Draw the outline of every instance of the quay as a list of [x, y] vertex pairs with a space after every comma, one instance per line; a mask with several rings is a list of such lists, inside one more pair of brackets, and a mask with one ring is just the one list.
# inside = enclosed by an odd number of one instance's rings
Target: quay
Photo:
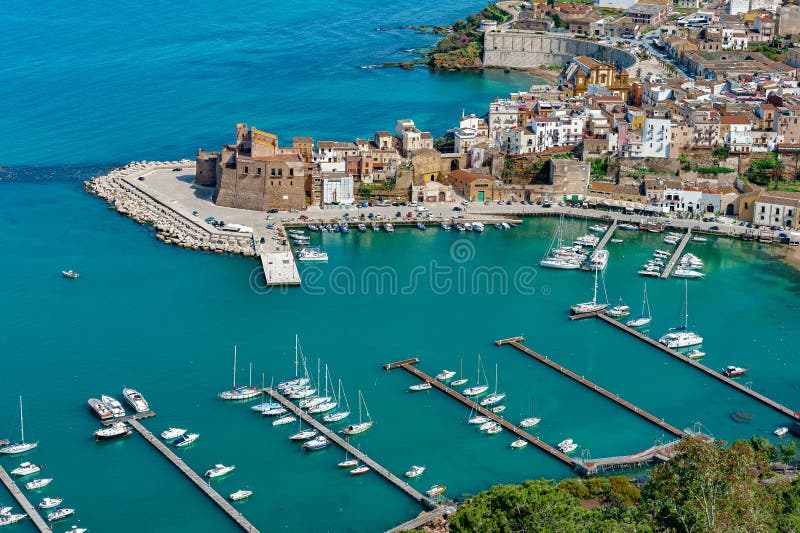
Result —
[[576, 374], [570, 370], [554, 362], [548, 358], [532, 350], [521, 344], [525, 340], [520, 337], [502, 340], [494, 342], [497, 346], [501, 346], [505, 344], [509, 345], [579, 383], [634, 413], [673, 435], [680, 437], [684, 436], [684, 432], [658, 418], [650, 413], [625, 400], [590, 381]]
[[384, 467], [342, 438], [329, 428], [304, 411], [277, 391], [268, 387], [262, 390], [272, 398], [280, 403], [293, 414], [318, 431], [328, 439], [336, 444], [382, 477], [416, 501], [431, 509], [436, 509], [437, 505], [432, 499], [416, 490], [407, 483], [393, 474]]
[[138, 420], [150, 418], [156, 416], [156, 413], [153, 411], [147, 411], [145, 412], [137, 413], [123, 417], [107, 419], [108, 420], [102, 420], [101, 424], [105, 426], [109, 426], [115, 423], [120, 422], [128, 422], [131, 420]]
[[466, 397], [432, 377], [412, 366], [419, 359], [412, 359], [411, 362], [401, 361], [384, 365], [385, 369], [401, 368], [445, 393], [460, 402], [496, 422], [516, 436], [525, 440], [558, 459], [572, 468], [576, 467], [578, 462], [556, 448], [531, 435], [519, 427], [511, 423]]
[[43, 533], [51, 533], [51, 529], [45, 520], [41, 516], [36, 509], [25, 496], [4, 468], [0, 467], [0, 480], [5, 486], [25, 512], [39, 531]]
[[185, 475], [190, 480], [227, 514], [243, 531], [258, 533], [258, 530], [238, 511], [224, 498], [217, 492], [199, 475], [194, 471], [160, 440], [142, 425], [138, 420], [131, 418], [128, 423]]
[[616, 327], [658, 349], [724, 383], [760, 402], [795, 420], [800, 420], [800, 415], [787, 407], [763, 395], [748, 388], [712, 369], [696, 361], [689, 358], [649, 337], [602, 313], [598, 313], [594, 315], [601, 320]]
[[407, 531], [416, 530], [429, 523], [437, 518], [447, 515], [449, 510], [447, 507], [439, 507], [439, 508], [423, 513], [418, 516], [391, 529], [386, 531], [386, 533], [397, 533]]
[[595, 247], [595, 251], [603, 250], [607, 244], [612, 237], [617, 227], [618, 219], [615, 218], [604, 234], [597, 246]]
[[661, 274], [661, 279], [667, 279], [671, 274], [671, 273], [689, 241], [692, 233], [691, 227], [689, 227], [677, 246], [675, 251]]

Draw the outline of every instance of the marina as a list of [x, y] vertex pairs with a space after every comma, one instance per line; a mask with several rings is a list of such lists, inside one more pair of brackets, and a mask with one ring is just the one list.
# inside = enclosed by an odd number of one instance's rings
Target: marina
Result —
[[498, 346], [509, 345], [579, 383], [652, 423], [667, 432], [679, 437], [684, 436], [684, 432], [669, 424], [648, 412], [625, 400], [590, 381], [576, 374], [570, 370], [554, 362], [548, 358], [530, 349], [523, 345], [524, 339], [521, 337], [514, 337], [499, 340], [494, 343]]
[[603, 250], [609, 241], [613, 236], [618, 224], [618, 220], [619, 219], [615, 218], [612, 223], [605, 232], [603, 236], [595, 248], [595, 251]]
[[277, 391], [269, 387], [264, 389], [265, 393], [282, 405], [296, 416], [319, 432], [323, 436], [343, 449], [351, 456], [370, 468], [375, 472], [416, 501], [432, 509], [438, 507], [435, 502], [415, 489], [357, 448], [320, 422], [312, 417]]
[[663, 279], [669, 278], [672, 272], [683, 252], [686, 246], [691, 239], [692, 235], [692, 230], [690, 226], [677, 245], [675, 250], [662, 272], [660, 277]]
[[257, 533], [258, 531], [253, 525], [222, 496], [207, 483], [179, 457], [171, 450], [157, 437], [148, 430], [134, 417], [130, 417], [127, 422], [148, 442], [165, 457], [216, 504], [243, 530], [249, 532]]
[[36, 509], [22, 492], [3, 467], [0, 466], [0, 480], [22, 508], [36, 528], [42, 533], [50, 533], [51, 529], [45, 520], [41, 516]]

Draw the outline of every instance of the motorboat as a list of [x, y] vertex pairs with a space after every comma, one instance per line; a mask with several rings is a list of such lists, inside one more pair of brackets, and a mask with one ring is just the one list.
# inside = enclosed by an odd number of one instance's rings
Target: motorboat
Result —
[[24, 484], [27, 490], [37, 490], [45, 487], [49, 485], [53, 480], [52, 478], [38, 478]]
[[490, 435], [494, 435], [500, 433], [503, 429], [501, 425], [497, 424], [486, 431], [486, 433]]
[[780, 437], [786, 435], [788, 431], [788, 427], [777, 427], [773, 432], [774, 435]]
[[178, 438], [174, 440], [171, 444], [176, 447], [185, 447], [191, 444], [197, 440], [200, 435], [196, 433], [190, 434], [185, 434]]
[[520, 449], [525, 447], [529, 444], [526, 440], [522, 439], [517, 439], [510, 444], [511, 448], [516, 449]]
[[229, 495], [229, 499], [234, 502], [245, 500], [250, 497], [253, 493], [252, 491], [243, 489], [241, 489]]
[[588, 265], [588, 269], [592, 271], [603, 270], [605, 269], [608, 263], [609, 257], [609, 250], [605, 249], [594, 251], [589, 258]]
[[529, 417], [522, 420], [519, 425], [524, 428], [531, 427], [532, 427], [536, 425], [541, 421], [540, 418], [533, 417]]
[[307, 224], [307, 229], [312, 232], [318, 232], [319, 230], [319, 229], [316, 225], [312, 224]]
[[337, 464], [337, 467], [342, 469], [351, 468], [356, 466], [360, 463], [358, 459], [345, 459]]
[[704, 243], [708, 242], [708, 239], [704, 237], [698, 236], [694, 236], [691, 238], [692, 242]]
[[436, 375], [436, 379], [441, 381], [445, 381], [450, 379], [454, 377], [456, 373], [455, 371], [451, 371], [446, 369]]
[[384, 228], [387, 233], [393, 233], [395, 230], [393, 224], [389, 222], [388, 222], [384, 224]]
[[446, 485], [433, 485], [431, 488], [426, 491], [425, 492], [426, 495], [430, 497], [435, 497], [440, 495], [444, 493], [446, 489]]
[[323, 262], [328, 261], [328, 254], [325, 252], [317, 248], [312, 248], [304, 247], [297, 251], [296, 255], [299, 261], [308, 262], [314, 261], [315, 262]]
[[237, 468], [233, 465], [228, 466], [221, 464], [217, 464], [212, 468], [205, 472], [205, 476], [211, 479], [220, 477], [228, 474]]
[[455, 227], [458, 232], [462, 232], [466, 231], [466, 229], [465, 225], [460, 223], [456, 223], [455, 226]]
[[328, 446], [330, 442], [326, 437], [322, 436], [317, 436], [317, 437], [304, 443], [302, 446], [305, 451], [314, 451], [322, 449]]
[[14, 524], [19, 522], [28, 517], [26, 514], [15, 514], [7, 513], [9, 514], [0, 515], [0, 526], [4, 526]]
[[569, 438], [564, 440], [563, 440], [557, 444], [557, 447], [560, 449], [574, 443], [573, 439]]
[[409, 390], [413, 392], [428, 390], [432, 388], [432, 385], [428, 382], [424, 382], [422, 383], [421, 383], [409, 386]]
[[605, 313], [609, 316], [616, 318], [621, 318], [630, 315], [630, 307], [623, 304], [622, 299], [620, 299], [620, 303], [617, 305], [606, 310]]
[[496, 222], [493, 224], [496, 229], [501, 230], [504, 228], [500, 222]]
[[70, 270], [62, 271], [62, 275], [64, 278], [71, 279], [77, 279], [79, 278], [79, 274], [73, 270], [69, 269]]
[[350, 475], [361, 475], [366, 473], [371, 469], [367, 466], [365, 465], [361, 465], [349, 471]]
[[473, 231], [478, 232], [483, 232], [485, 228], [484, 224], [480, 222], [474, 222], [472, 223]]
[[600, 233], [607, 231], [608, 227], [607, 225], [601, 224], [596, 224], [594, 225], [593, 225], [588, 228], [590, 231], [597, 232], [602, 232]]
[[589, 247], [593, 247], [597, 246], [600, 240], [598, 236], [586, 234], [575, 239], [574, 243], [577, 245]]
[[707, 354], [699, 349], [695, 349], [690, 351], [685, 355], [690, 359], [695, 359], [693, 360], [704, 358], [705, 356]]
[[499, 424], [493, 420], [490, 420], [479, 426], [479, 430], [482, 431], [487, 431], [492, 428], [496, 426], [499, 426]]
[[731, 377], [736, 377], [744, 375], [749, 369], [745, 368], [729, 365], [722, 372], [724, 376]]
[[426, 469], [426, 466], [419, 466], [413, 465], [409, 471], [405, 472], [405, 477], [410, 478], [414, 478], [418, 477], [423, 474]]
[[497, 405], [499, 406], [492, 407], [491, 410], [494, 413], [500, 413], [506, 410], [506, 406], [504, 405]]
[[12, 475], [21, 477], [31, 475], [37, 473], [41, 471], [41, 466], [28, 462], [22, 462], [20, 466], [10, 471]]
[[441, 229], [445, 231], [449, 231], [452, 229], [451, 225], [445, 222], [446, 221], [441, 221], [440, 225]]
[[38, 507], [41, 509], [48, 509], [57, 507], [63, 502], [63, 498], [52, 498], [46, 497], [39, 503]]
[[298, 419], [293, 415], [289, 414], [290, 415], [283, 416], [274, 420], [272, 423], [273, 426], [277, 426], [286, 424], [294, 422], [294, 421]]
[[23, 407], [22, 398], [21, 394], [19, 398], [20, 414], [20, 441], [10, 444], [6, 443], [6, 445], [0, 448], [0, 454], [9, 455], [19, 454], [27, 452], [37, 447], [39, 442], [25, 442], [24, 433], [24, 426]]
[[623, 239], [613, 238], [609, 240], [611, 241], [609, 242], [616, 244], [623, 243], [624, 241]]
[[367, 230], [366, 225], [363, 223], [358, 223], [357, 228], [357, 230], [361, 233], [365, 233]]
[[113, 415], [106, 405], [100, 400], [96, 398], [91, 398], [87, 401], [89, 406], [95, 416], [102, 420], [113, 418]]
[[89, 529], [85, 528], [80, 528], [75, 525], [73, 525], [70, 529], [65, 531], [65, 533], [87, 533]]
[[66, 518], [75, 514], [75, 510], [71, 508], [58, 508], [56, 511], [52, 512], [47, 515], [47, 520], [51, 522], [58, 521]]
[[647, 267], [637, 271], [637, 274], [648, 277], [659, 277], [661, 273], [660, 269], [655, 267]]
[[182, 436], [186, 433], [187, 429], [177, 428], [173, 428], [171, 427], [161, 433], [161, 438], [165, 440], [173, 440], [178, 438]]
[[6, 507], [0, 507], [0, 516], [2, 516], [10, 514], [13, 509], [12, 507], [8, 506]]
[[100, 429], [95, 431], [94, 434], [96, 440], [110, 440], [127, 436], [131, 434], [131, 429], [123, 422], [116, 422], [109, 427]]
[[289, 437], [290, 440], [297, 441], [305, 441], [313, 438], [317, 436], [319, 432], [315, 429], [306, 429], [294, 434]]
[[617, 227], [622, 230], [627, 231], [638, 231], [639, 227], [635, 225], [626, 223], [622, 223], [617, 225]]
[[478, 416], [474, 416], [468, 419], [468, 424], [479, 425], [481, 425], [487, 422], [493, 420], [487, 416], [479, 415]]
[[561, 451], [566, 454], [566, 453], [570, 453], [577, 449], [578, 445], [574, 443], [571, 443], [561, 448]]
[[703, 278], [705, 275], [704, 273], [680, 267], [678, 267], [671, 275], [676, 278], [695, 279]]
[[114, 398], [107, 395], [102, 395], [101, 398], [102, 401], [111, 412], [114, 418], [124, 417], [126, 414], [120, 402]]
[[426, 228], [425, 224], [421, 222], [417, 222], [416, 225], [417, 228], [421, 230], [425, 230]]

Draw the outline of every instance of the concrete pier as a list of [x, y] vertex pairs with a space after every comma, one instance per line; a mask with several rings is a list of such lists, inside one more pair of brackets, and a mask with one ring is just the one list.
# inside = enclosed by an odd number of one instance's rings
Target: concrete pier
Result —
[[0, 480], [5, 486], [25, 512], [39, 531], [43, 533], [52, 533], [48, 524], [41, 516], [36, 509], [22, 492], [6, 471], [0, 466]]
[[224, 498], [218, 493], [199, 475], [193, 470], [158, 438], [149, 431], [137, 420], [129, 418], [128, 423], [174, 465], [191, 481], [228, 515], [242, 530], [249, 532], [257, 533], [258, 531], [249, 521]]
[[123, 417], [107, 419], [101, 421], [102, 425], [106, 426], [110, 426], [118, 422], [127, 422], [131, 420], [138, 420], [150, 418], [156, 416], [156, 413], [153, 411], [145, 411], [147, 412], [137, 413]]
[[673, 270], [690, 239], [692, 232], [691, 228], [687, 228], [687, 230], [678, 244], [675, 251], [661, 274], [661, 279], [667, 279], [671, 274]]
[[617, 227], [618, 221], [615, 217], [612, 224], [608, 228], [601, 239], [598, 244], [595, 248], [595, 251], [602, 250], [607, 244], [612, 237]]
[[416, 501], [430, 508], [437, 508], [436, 504], [432, 499], [416, 490], [407, 483], [393, 474], [381, 465], [327, 427], [304, 411], [277, 391], [268, 387], [262, 390], [272, 398], [280, 403], [293, 414], [318, 431], [329, 440], [344, 449], [347, 453], [360, 461], [386, 480]]
[[436, 509], [422, 514], [389, 530], [385, 533], [398, 533], [404, 531], [416, 530], [429, 523], [437, 518], [445, 516], [447, 513], [447, 507], [440, 507]]

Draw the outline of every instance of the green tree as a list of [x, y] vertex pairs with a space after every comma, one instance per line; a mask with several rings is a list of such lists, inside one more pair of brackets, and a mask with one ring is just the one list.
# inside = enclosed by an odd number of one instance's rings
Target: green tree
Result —
[[554, 13], [551, 18], [552, 18], [553, 24], [555, 28], [560, 28], [563, 26], [563, 22], [559, 14], [558, 13]]

